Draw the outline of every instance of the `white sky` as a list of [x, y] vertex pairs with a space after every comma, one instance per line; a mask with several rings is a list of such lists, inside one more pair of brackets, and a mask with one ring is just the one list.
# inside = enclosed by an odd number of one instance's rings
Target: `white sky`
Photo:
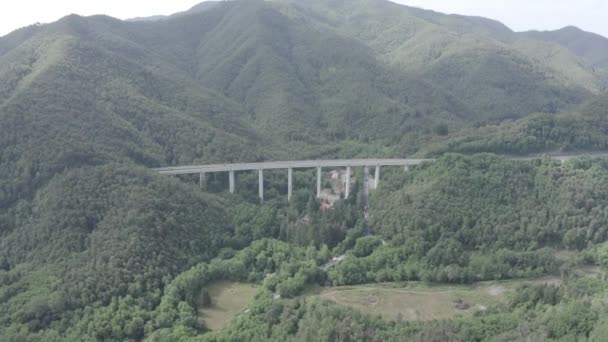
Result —
[[482, 16], [500, 21], [516, 31], [521, 31], [534, 29], [539, 30], [554, 30], [570, 25], [576, 26], [584, 30], [597, 33], [608, 37], [608, 0], [603, 0], [395, 0], [393, 1], [412, 6], [435, 10], [440, 12]]
[[[608, 38], [608, 0], [393, 0], [403, 4], [435, 10], [441, 12], [483, 16], [501, 21], [516, 31], [535, 29], [556, 29], [569, 25], [575, 25], [585, 30], [602, 34]], [[64, 16], [73, 13], [83, 15], [104, 14], [123, 19], [135, 17], [174, 13], [188, 9], [203, 0], [0, 0], [0, 37], [18, 28], [38, 22], [46, 23], [55, 21]]]

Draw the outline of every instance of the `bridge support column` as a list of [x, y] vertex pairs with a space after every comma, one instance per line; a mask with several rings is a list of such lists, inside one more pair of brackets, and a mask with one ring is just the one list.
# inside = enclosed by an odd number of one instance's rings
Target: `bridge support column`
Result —
[[199, 185], [202, 190], [206, 190], [206, 179], [204, 171], [199, 174]]
[[293, 189], [293, 168], [289, 168], [288, 171], [288, 201], [291, 201]]
[[345, 191], [345, 199], [349, 199], [350, 185], [351, 171], [351, 167], [349, 166], [347, 166], [346, 174]]
[[378, 189], [380, 176], [380, 165], [376, 165], [375, 172], [375, 189]]
[[259, 196], [261, 201], [263, 202], [264, 200], [264, 186], [263, 173], [263, 169], [259, 169]]
[[321, 196], [321, 183], [322, 173], [322, 169], [319, 165], [317, 168], [317, 198], [320, 198]]
[[230, 193], [234, 194], [235, 192], [235, 174], [233, 170], [230, 170], [229, 173], [229, 187]]

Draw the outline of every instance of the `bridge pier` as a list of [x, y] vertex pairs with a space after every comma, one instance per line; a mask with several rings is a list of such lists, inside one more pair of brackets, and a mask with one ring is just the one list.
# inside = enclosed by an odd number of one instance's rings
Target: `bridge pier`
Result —
[[264, 186], [263, 173], [263, 169], [259, 169], [259, 196], [262, 203], [264, 200]]
[[293, 180], [292, 182], [293, 174], [293, 168], [288, 168], [288, 201], [291, 201], [293, 189]]
[[322, 170], [321, 166], [318, 166], [317, 169], [317, 198], [320, 198], [321, 196], [321, 182]]
[[364, 165], [363, 184], [362, 192], [363, 198], [362, 196], [363, 204], [364, 219], [367, 223], [369, 220], [369, 167]]
[[233, 170], [230, 170], [229, 173], [229, 190], [231, 194], [234, 194], [235, 192], [235, 175]]
[[245, 163], [225, 164], [199, 165], [157, 168], [153, 169], [161, 174], [170, 176], [187, 175], [199, 175], [199, 186], [203, 189], [207, 189], [206, 173], [214, 174], [218, 172], [228, 172], [230, 193], [234, 194], [236, 190], [235, 172], [259, 170], [259, 195], [260, 199], [264, 200], [263, 185], [263, 170], [267, 170], [288, 169], [288, 199], [291, 200], [293, 196], [293, 169], [306, 169], [317, 168], [317, 198], [322, 197], [322, 168], [346, 168], [346, 178], [344, 191], [346, 199], [350, 196], [351, 186], [352, 167], [371, 167], [375, 166], [376, 170], [375, 176], [376, 184], [376, 188], [379, 184], [380, 172], [380, 167], [391, 166], [395, 166], [404, 167], [407, 172], [409, 165], [418, 165], [427, 162], [431, 162], [435, 159], [351, 159], [347, 160], [309, 160]]
[[376, 165], [375, 172], [375, 189], [378, 189], [380, 176], [380, 165]]
[[347, 199], [349, 198], [350, 186], [351, 170], [351, 166], [347, 166], [346, 174], [345, 187], [345, 199]]

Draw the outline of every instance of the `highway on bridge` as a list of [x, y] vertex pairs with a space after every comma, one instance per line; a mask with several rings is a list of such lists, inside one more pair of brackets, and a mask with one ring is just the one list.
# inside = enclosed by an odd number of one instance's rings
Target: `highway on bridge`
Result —
[[[162, 175], [178, 175], [199, 174], [201, 187], [205, 187], [205, 173], [228, 172], [229, 176], [229, 189], [230, 193], [235, 193], [235, 172], [256, 170], [259, 174], [259, 197], [263, 202], [264, 196], [264, 181], [263, 170], [284, 169], [288, 170], [288, 199], [291, 199], [293, 192], [293, 169], [317, 168], [317, 197], [321, 196], [322, 168], [346, 168], [345, 185], [345, 198], [349, 197], [352, 167], [366, 167], [375, 167], [375, 186], [378, 186], [380, 179], [380, 168], [387, 166], [400, 166], [406, 168], [413, 165], [418, 165], [427, 162], [432, 162], [436, 159], [342, 159], [338, 160], [315, 160], [281, 161], [246, 163], [232, 163], [167, 167], [154, 169]], [[600, 152], [596, 153], [570, 153], [560, 154], [556, 153], [543, 155], [521, 157], [515, 156], [504, 156], [512, 161], [524, 161], [542, 158], [552, 158], [563, 162], [572, 159], [584, 156], [594, 158], [607, 157], [608, 153]]]
[[317, 160], [295, 161], [262, 162], [252, 163], [219, 164], [205, 165], [198, 165], [158, 168], [154, 170], [162, 174], [167, 175], [196, 174], [200, 173], [213, 172], [245, 171], [252, 170], [287, 169], [326, 167], [338, 167], [377, 166], [402, 166], [417, 165], [426, 162], [431, 162], [435, 159], [346, 159], [342, 160]]

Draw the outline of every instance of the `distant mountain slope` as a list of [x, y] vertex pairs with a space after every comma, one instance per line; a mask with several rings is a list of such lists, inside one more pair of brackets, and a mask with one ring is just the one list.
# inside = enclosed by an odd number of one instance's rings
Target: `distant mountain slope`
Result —
[[458, 122], [460, 117], [470, 117], [473, 111], [446, 92], [423, 80], [401, 73], [395, 73], [376, 59], [372, 51], [361, 42], [315, 22], [302, 23], [291, 15], [306, 16], [299, 9], [291, 7], [292, 12], [288, 13], [286, 8], [261, 1], [225, 2], [204, 13], [154, 23], [130, 23], [122, 27], [129, 32], [127, 37], [148, 47], [208, 88], [212, 88], [244, 105], [253, 115], [251, 122], [262, 132], [282, 140], [301, 141], [311, 144], [348, 139], [376, 139], [393, 143], [400, 140], [404, 132], [420, 130], [422, 126], [431, 127], [438, 121]]
[[[316, 141], [321, 138], [380, 138], [367, 130], [406, 132], [414, 127], [436, 125], [447, 116], [449, 125], [459, 127], [464, 122], [457, 117], [465, 117], [467, 122], [490, 121], [522, 117], [535, 112], [558, 112], [599, 92], [605, 86], [603, 77], [567, 50], [557, 45], [522, 38], [501, 23], [483, 18], [449, 15], [412, 8], [380, 0], [334, 1], [311, 0], [304, 3], [290, 0], [223, 2], [206, 9], [204, 13], [179, 20], [165, 20], [163, 30], [148, 28], [151, 33], [148, 43], [182, 60], [194, 54], [194, 59], [184, 63], [198, 70], [198, 77], [206, 87], [213, 88], [242, 103], [255, 114], [257, 128], [288, 139]], [[406, 94], [420, 87], [433, 88], [431, 92], [456, 99], [462, 104], [462, 110], [431, 104], [433, 115], [427, 115], [423, 123], [407, 113], [428, 112], [429, 99], [417, 99], [415, 105], [378, 92], [383, 84], [409, 83], [408, 90], [392, 89], [393, 93]], [[324, 91], [322, 82], [327, 70], [346, 70], [344, 60], [350, 62], [348, 84], [358, 84], [362, 92], [344, 91], [334, 94]], [[340, 110], [360, 112], [361, 95], [379, 112], [386, 102], [398, 104], [392, 111], [400, 112], [401, 119], [388, 117], [380, 123], [376, 118], [388, 116], [380, 113], [359, 113], [353, 118], [341, 114]], [[330, 81], [340, 84], [343, 73], [336, 73]], [[195, 38], [186, 47], [184, 34]], [[345, 128], [344, 121], [359, 123]], [[349, 56], [339, 60], [331, 56]], [[379, 76], [370, 79], [369, 72]], [[414, 85], [422, 80], [424, 86]]]
[[261, 157], [255, 146], [262, 140], [244, 120], [247, 114], [240, 105], [190, 80], [173, 67], [155, 58], [152, 51], [112, 33], [112, 26], [121, 22], [107, 17], [83, 18], [72, 16], [48, 26], [0, 58], [0, 146], [3, 150], [0, 171], [3, 190], [0, 194], [0, 205], [24, 195], [56, 173], [66, 168], [115, 161], [134, 161], [148, 166], [187, 163], [195, 161], [215, 161], [257, 159]]
[[446, 27], [453, 31], [463, 33], [473, 33], [486, 35], [499, 40], [512, 40], [514, 32], [508, 27], [502, 23], [495, 20], [473, 16], [468, 16], [453, 14], [447, 15], [433, 11], [421, 9], [413, 7], [407, 7], [407, 11], [412, 15], [416, 17], [440, 26]]
[[534, 39], [546, 41], [558, 44], [567, 48], [575, 54], [589, 62], [592, 66], [604, 69], [608, 69], [608, 38], [602, 36], [594, 33], [584, 31], [576, 27], [568, 26], [559, 30], [551, 31], [532, 31], [522, 32], [521, 35]]
[[410, 75], [427, 80], [434, 85], [451, 93], [468, 105], [473, 111], [483, 113], [484, 119], [497, 120], [524, 116], [537, 111], [546, 112], [557, 112], [571, 104], [576, 103], [600, 91], [604, 87], [603, 79], [564, 48], [555, 56], [547, 51], [559, 50], [560, 46], [548, 46], [538, 42], [522, 43], [520, 38], [503, 25], [489, 20], [459, 16], [450, 16], [430, 11], [426, 11], [379, 0], [336, 1], [312, 0], [306, 6], [298, 4], [294, 5], [313, 10], [317, 17], [323, 16], [323, 22], [349, 36], [355, 37], [371, 47], [380, 59]]
[[198, 75], [204, 85], [222, 92], [229, 97], [243, 103], [256, 114], [256, 125], [263, 131], [282, 134], [290, 139], [313, 141], [320, 138], [339, 139], [347, 138], [384, 140], [402, 135], [404, 131], [420, 122], [415, 116], [416, 104], [407, 98], [416, 98], [420, 102], [436, 108], [436, 119], [446, 115], [450, 120], [467, 115], [470, 109], [460, 103], [447, 92], [442, 92], [423, 80], [414, 79], [404, 74], [396, 74], [377, 61], [370, 49], [358, 41], [315, 23], [302, 23], [291, 15], [305, 15], [295, 9], [291, 14], [285, 14], [286, 8], [271, 6], [259, 0], [245, 3], [229, 3], [201, 17], [203, 22], [211, 22], [213, 17], [221, 17], [221, 21], [207, 32], [197, 49]]

